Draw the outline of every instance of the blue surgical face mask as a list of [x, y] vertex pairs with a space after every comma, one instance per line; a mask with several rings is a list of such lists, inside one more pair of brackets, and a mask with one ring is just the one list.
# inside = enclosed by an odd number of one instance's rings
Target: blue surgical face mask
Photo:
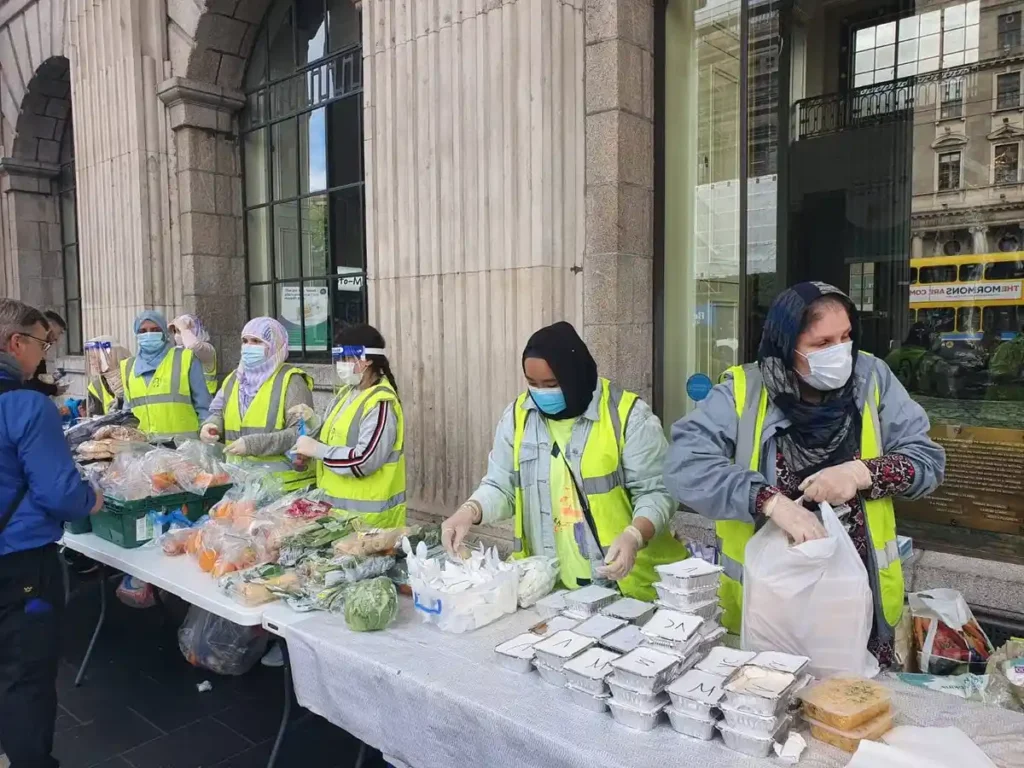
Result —
[[539, 410], [547, 415], [556, 415], [562, 412], [566, 409], [566, 403], [564, 395], [561, 388], [538, 388], [530, 387], [529, 390], [532, 398]]
[[165, 346], [165, 340], [163, 332], [142, 332], [137, 334], [137, 341], [140, 349], [147, 352], [154, 352], [159, 350]]
[[266, 360], [266, 348], [261, 345], [247, 344], [242, 346], [241, 351], [241, 360], [244, 367], [250, 368], [258, 366]]

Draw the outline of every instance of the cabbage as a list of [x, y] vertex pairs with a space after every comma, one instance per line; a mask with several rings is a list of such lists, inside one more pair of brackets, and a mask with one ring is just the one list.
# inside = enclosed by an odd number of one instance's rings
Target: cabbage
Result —
[[345, 595], [345, 618], [347, 626], [354, 631], [374, 631], [384, 629], [395, 620], [398, 610], [398, 600], [397, 591], [393, 583], [386, 576], [355, 583], [348, 588]]

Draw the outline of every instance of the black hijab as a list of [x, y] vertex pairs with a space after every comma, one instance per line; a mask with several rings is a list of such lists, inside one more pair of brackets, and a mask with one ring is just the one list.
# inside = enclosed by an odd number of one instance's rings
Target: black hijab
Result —
[[523, 365], [527, 358], [543, 359], [550, 367], [562, 390], [566, 403], [565, 411], [550, 416], [556, 420], [577, 418], [585, 412], [591, 403], [598, 381], [597, 364], [583, 341], [570, 323], [562, 321], [536, 331], [530, 338], [523, 353]]
[[820, 402], [807, 402], [801, 398], [799, 377], [793, 368], [797, 338], [807, 322], [810, 305], [824, 297], [832, 297], [844, 305], [851, 320], [852, 355], [855, 368], [859, 349], [859, 325], [857, 311], [851, 300], [836, 287], [820, 282], [803, 282], [783, 291], [772, 302], [767, 315], [758, 353], [758, 362], [769, 397], [791, 422], [791, 426], [780, 433], [779, 444], [788, 467], [800, 476], [805, 477], [822, 468], [853, 459], [859, 440], [859, 414], [855, 397], [855, 374], [838, 390], [823, 392]]

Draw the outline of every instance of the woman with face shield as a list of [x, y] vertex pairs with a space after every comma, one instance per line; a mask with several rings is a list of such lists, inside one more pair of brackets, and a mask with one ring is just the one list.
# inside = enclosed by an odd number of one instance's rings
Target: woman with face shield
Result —
[[660, 420], [636, 394], [622, 390], [599, 375], [595, 360], [571, 324], [560, 322], [537, 331], [527, 342], [521, 361], [526, 390], [506, 409], [497, 428], [485, 478], [477, 490], [442, 526], [442, 541], [451, 554], [457, 554], [472, 526], [513, 517], [517, 557], [540, 555], [558, 558], [562, 585], [571, 590], [592, 583], [617, 586], [623, 594], [647, 601], [655, 599], [656, 566], [686, 559], [688, 550], [671, 533], [669, 522], [675, 506], [664, 486], [662, 468], [667, 445]]
[[104, 415], [119, 410], [123, 406], [124, 392], [120, 367], [121, 362], [130, 357], [130, 352], [110, 336], [99, 336], [85, 342], [85, 351], [88, 362], [90, 376], [87, 389], [88, 395], [87, 408], [90, 415]]
[[326, 412], [326, 417], [316, 437], [306, 436], [298, 438], [294, 449], [296, 453], [314, 460], [317, 484], [337, 510], [359, 514], [370, 525], [380, 528], [396, 528], [406, 525], [406, 473], [404, 453], [404, 417], [396, 383], [385, 349], [385, 341], [377, 329], [365, 324], [345, 327], [338, 336], [333, 356], [341, 388]]
[[286, 362], [289, 353], [287, 331], [276, 319], [259, 316], [248, 322], [242, 330], [239, 368], [228, 375], [210, 407], [210, 416], [201, 428], [200, 437], [206, 443], [216, 443], [223, 437], [226, 444], [225, 452], [233, 463], [256, 465], [270, 471], [281, 480], [286, 491], [306, 489], [314, 479], [312, 468], [295, 468], [285, 455], [300, 435], [300, 423], [312, 428], [313, 410], [313, 378], [300, 369]]
[[946, 455], [928, 436], [929, 419], [884, 362], [858, 349], [858, 313], [849, 298], [831, 285], [808, 281], [781, 292], [769, 307], [756, 363], [732, 367], [694, 411], [673, 425], [665, 475], [666, 486], [681, 503], [716, 522], [723, 573], [719, 594], [725, 613], [722, 622], [732, 633], [739, 633], [742, 614], [743, 566], [746, 543], [769, 517], [797, 543], [827, 536], [814, 510], [824, 501], [836, 508], [867, 568], [876, 608], [869, 649], [884, 667], [892, 663], [894, 632], [903, 610], [904, 584], [896, 536], [892, 497], [918, 498], [931, 492], [942, 482]]
[[139, 421], [139, 429], [150, 437], [164, 440], [198, 438], [200, 423], [206, 419], [212, 397], [209, 393], [201, 364], [191, 351], [175, 346], [163, 314], [154, 310], [145, 310], [136, 317], [134, 327], [138, 349], [135, 357], [121, 361], [120, 367], [126, 405]]

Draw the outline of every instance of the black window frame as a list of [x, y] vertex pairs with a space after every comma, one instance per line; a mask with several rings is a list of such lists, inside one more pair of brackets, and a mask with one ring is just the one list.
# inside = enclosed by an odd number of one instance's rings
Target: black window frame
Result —
[[[997, 185], [1017, 184], [1020, 183], [1020, 142], [1015, 141], [996, 144], [993, 148], [993, 183]], [[1012, 173], [1008, 170], [1010, 166], [1001, 166], [999, 156], [1001, 151], [1013, 150], [1015, 162], [1012, 169]]]
[[964, 82], [960, 77], [942, 81], [941, 89], [942, 88], [940, 108], [940, 119], [944, 120], [949, 119], [963, 118], [963, 90]]
[[[330, 11], [336, 0], [322, 0], [325, 30], [324, 55], [312, 61], [295, 66], [298, 55], [297, 7], [302, 0], [274, 0], [267, 9], [250, 58], [249, 67], [262, 55], [263, 74], [258, 84], [249, 84], [252, 73], [247, 70], [244, 88], [246, 101], [242, 113], [240, 137], [242, 159], [243, 241], [246, 245], [246, 313], [251, 318], [255, 294], [265, 294], [268, 314], [281, 320], [280, 291], [284, 286], [298, 286], [299, 316], [306, 316], [306, 289], [326, 290], [328, 298], [328, 337], [325, 348], [308, 349], [308, 329], [304, 321], [301, 327], [301, 347], [289, 349], [289, 360], [297, 362], [329, 362], [334, 338], [342, 323], [367, 321], [369, 313], [367, 290], [365, 158], [364, 154], [362, 38], [363, 12], [355, 7], [360, 31], [354, 43], [332, 51]], [[309, 120], [316, 111], [323, 109], [326, 175], [324, 188], [303, 192], [296, 176], [294, 194], [276, 195], [274, 173], [274, 126], [286, 126], [290, 120], [295, 124], [296, 169], [301, 169], [303, 141], [301, 118]], [[362, 284], [358, 291], [361, 308], [358, 318], [340, 319], [336, 310], [343, 274], [337, 271], [334, 246], [335, 224], [334, 202], [342, 200], [340, 194], [358, 192], [360, 255]], [[358, 156], [358, 181], [331, 186], [332, 130], [331, 106], [351, 99], [356, 100], [357, 130], [356, 146], [347, 149]], [[305, 274], [305, 255], [302, 242], [305, 201], [325, 199], [324, 274]], [[278, 275], [277, 241], [278, 231], [273, 227], [276, 207], [295, 205], [298, 251], [298, 277]], [[270, 51], [275, 29], [270, 29], [270, 20], [283, 14], [292, 31], [293, 70], [273, 80], [270, 76]], [[250, 204], [246, 166], [246, 138], [263, 130], [264, 200]], [[265, 211], [266, 280], [252, 280], [249, 243], [250, 213]], [[289, 109], [276, 108], [283, 101]]]
[[1021, 71], [1017, 71], [998, 74], [996, 78], [996, 110], [1020, 109], [1021, 79]]
[[[73, 116], [69, 110], [62, 140], [59, 170], [57, 181], [57, 205], [61, 239], [61, 268], [64, 287], [63, 308], [67, 331], [64, 335], [67, 354], [77, 356], [84, 355], [85, 336], [81, 284], [81, 259], [79, 247], [76, 170], [73, 131]], [[64, 213], [64, 201], [67, 196], [70, 200], [74, 216], [73, 226], [69, 226]], [[67, 265], [73, 248], [76, 266], [73, 280]]]
[[1001, 52], [1009, 52], [1021, 48], [1021, 15], [1020, 11], [1007, 13], [998, 15], [997, 20], [997, 46]]
[[[938, 167], [937, 190], [941, 192], [961, 190], [962, 181], [962, 157], [963, 153], [960, 149], [948, 152], [940, 152], [938, 155]], [[950, 166], [950, 173], [952, 169], [951, 158], [955, 158], [955, 181], [947, 177], [946, 185], [943, 183], [944, 165]]]

